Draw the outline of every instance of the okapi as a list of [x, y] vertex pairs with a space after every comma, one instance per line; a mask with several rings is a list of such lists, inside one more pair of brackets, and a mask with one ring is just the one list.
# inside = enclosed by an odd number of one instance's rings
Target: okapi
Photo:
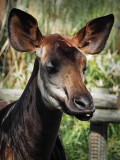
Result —
[[68, 36], [60, 34], [51, 34], [44, 36], [39, 29], [37, 20], [33, 16], [18, 9], [12, 9], [9, 16], [8, 23], [8, 32], [11, 45], [17, 50], [22, 52], [35, 51], [36, 55], [36, 59], [34, 64], [34, 68], [30, 79], [22, 95], [19, 100], [11, 104], [10, 104], [0, 111], [0, 160], [65, 160], [65, 153], [57, 134], [59, 128], [62, 115], [63, 112], [67, 114], [75, 117], [80, 120], [89, 120], [92, 116], [95, 109], [91, 95], [88, 91], [84, 83], [85, 76], [85, 72], [87, 68], [86, 57], [81, 53], [94, 54], [98, 54], [104, 47], [112, 27], [114, 21], [114, 17], [112, 14], [94, 19], [90, 21], [74, 36]]

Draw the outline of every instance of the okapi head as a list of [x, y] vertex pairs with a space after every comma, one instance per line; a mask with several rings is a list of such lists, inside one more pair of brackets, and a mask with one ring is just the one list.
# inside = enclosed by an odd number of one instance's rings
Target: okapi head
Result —
[[85, 77], [85, 72], [87, 68], [86, 57], [81, 53], [92, 54], [97, 54], [102, 51], [108, 38], [110, 32], [114, 21], [114, 17], [112, 14], [94, 19], [88, 22], [85, 27], [82, 28], [76, 35], [72, 37], [60, 34], [51, 34], [44, 36], [40, 31], [38, 27], [38, 22], [34, 17], [29, 14], [17, 9], [12, 9], [9, 16], [8, 25], [8, 29], [10, 41], [13, 47], [17, 50], [23, 52], [32, 51], [36, 51], [36, 56], [39, 62], [39, 70], [37, 80], [38, 78], [37, 84], [42, 96], [44, 103], [49, 109], [58, 109], [68, 114], [76, 117], [81, 120], [89, 120], [92, 116], [95, 109], [92, 97], [88, 91], [84, 83]]

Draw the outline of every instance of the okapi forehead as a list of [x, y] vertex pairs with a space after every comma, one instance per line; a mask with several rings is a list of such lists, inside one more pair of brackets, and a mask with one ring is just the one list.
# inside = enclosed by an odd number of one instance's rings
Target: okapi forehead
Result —
[[81, 61], [86, 61], [86, 59], [84, 55], [76, 48], [74, 47], [69, 47], [68, 45], [64, 45], [60, 46], [61, 45], [57, 46], [56, 46], [51, 53], [50, 56], [51, 58], [55, 57], [53, 58], [59, 59], [63, 61], [68, 60], [73, 62], [74, 63], [80, 60]]
[[44, 45], [47, 45], [48, 44], [52, 46], [58, 45], [62, 45], [61, 46], [66, 44], [66, 45], [70, 46], [74, 46], [74, 44], [72, 42], [72, 37], [68, 37], [70, 36], [62, 35], [57, 33], [55, 34], [51, 34], [44, 36], [43, 41], [44, 39]]
[[86, 57], [76, 48], [76, 46], [71, 43], [72, 39], [72, 38], [69, 37], [64, 35], [56, 34], [52, 34], [45, 36], [43, 40], [44, 43], [43, 44], [44, 55], [42, 56], [44, 56], [43, 60], [45, 63], [48, 59], [52, 58], [56, 59], [55, 58], [62, 60], [70, 60], [74, 62], [78, 60], [86, 61]]

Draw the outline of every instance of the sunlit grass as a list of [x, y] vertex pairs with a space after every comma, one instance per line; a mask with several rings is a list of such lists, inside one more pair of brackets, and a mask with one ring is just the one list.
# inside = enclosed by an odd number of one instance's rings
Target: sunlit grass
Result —
[[64, 115], [62, 121], [60, 132], [60, 136], [62, 140], [66, 153], [67, 157], [68, 160], [87, 160], [88, 158], [88, 151], [89, 131], [89, 122], [84, 122], [84, 123], [78, 120], [74, 117], [71, 117], [67, 115]]
[[95, 87], [109, 88], [109, 91], [113, 93], [119, 94], [120, 92], [120, 60], [120, 56], [117, 51], [113, 52], [112, 53], [110, 49], [106, 50], [108, 51], [104, 51], [102, 55], [92, 56], [88, 56], [88, 64], [89, 68], [87, 72], [86, 73], [86, 81], [88, 88]]
[[[45, 0], [41, 1], [37, 0], [34, 1], [30, 0], [25, 0], [27, 1], [20, 0], [16, 2], [13, 0], [11, 2], [11, 8], [14, 7], [21, 9], [33, 15], [38, 21], [40, 29], [43, 34], [56, 33], [56, 32], [70, 35], [74, 35], [78, 31], [90, 20], [96, 17], [103, 16], [111, 13], [115, 13], [114, 14], [116, 18], [114, 27], [104, 52], [97, 58], [93, 58], [90, 62], [90, 69], [87, 73], [88, 77], [87, 75], [88, 86], [108, 87], [112, 88], [115, 93], [118, 91], [119, 93], [119, 83], [118, 85], [119, 79], [114, 76], [109, 75], [103, 72], [107, 66], [99, 63], [95, 71], [96, 64], [99, 58], [103, 60], [102, 55], [108, 52], [108, 48], [111, 56], [113, 61], [116, 61], [116, 56], [119, 60], [120, 57], [118, 53], [115, 57], [113, 53], [116, 53], [115, 48], [115, 41], [117, 29], [116, 26], [118, 23], [119, 10], [120, 10], [119, 6], [120, 0], [111, 1], [113, 0], [95, 0], [97, 1], [89, 0], [90, 1], [84, 0], [74, 0], [76, 1], [68, 0], [64, 0], [66, 1], [60, 0]], [[19, 88], [24, 88], [28, 80], [30, 75], [28, 71], [28, 64], [34, 61], [35, 57], [31, 56], [31, 54], [21, 53], [21, 60], [17, 58], [19, 53], [13, 50], [9, 49], [9, 44], [4, 40], [0, 42], [1, 49], [0, 53], [1, 55], [0, 60], [1, 64], [4, 68], [1, 72], [4, 76], [0, 77], [1, 81], [2, 87], [16, 88], [19, 83]], [[116, 73], [119, 73], [118, 66], [116, 69], [116, 64], [112, 63], [114, 69]], [[5, 31], [2, 39], [5, 39], [7, 36]], [[111, 59], [107, 59], [108, 63], [111, 64]], [[19, 65], [21, 68], [17, 69]], [[6, 57], [4, 56], [6, 51]], [[5, 77], [5, 81], [3, 78]], [[100, 69], [103, 68], [103, 70]], [[14, 83], [11, 82], [14, 81]], [[12, 85], [9, 84], [12, 83]], [[23, 66], [24, 63], [24, 68]]]

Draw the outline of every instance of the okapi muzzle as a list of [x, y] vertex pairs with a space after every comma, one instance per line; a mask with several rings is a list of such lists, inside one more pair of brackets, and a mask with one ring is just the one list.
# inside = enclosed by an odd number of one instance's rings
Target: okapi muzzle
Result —
[[38, 27], [38, 22], [34, 17], [29, 14], [17, 9], [13, 9], [10, 14], [9, 18], [8, 29], [10, 41], [13, 47], [17, 50], [23, 52], [31, 51], [35, 51], [37, 58], [39, 62], [39, 69], [37, 77], [37, 84], [43, 99], [45, 105], [51, 110], [58, 109], [68, 114], [76, 117], [81, 120], [89, 120], [92, 116], [95, 109], [93, 102], [92, 96], [88, 91], [84, 83], [85, 77], [85, 73], [87, 66], [86, 58], [82, 53], [91, 54], [96, 54], [100, 53], [103, 49], [105, 45], [112, 27], [114, 20], [113, 14], [102, 17], [94, 19], [88, 22], [85, 27], [84, 27], [74, 36], [68, 36], [60, 34], [52, 34], [43, 36]]

